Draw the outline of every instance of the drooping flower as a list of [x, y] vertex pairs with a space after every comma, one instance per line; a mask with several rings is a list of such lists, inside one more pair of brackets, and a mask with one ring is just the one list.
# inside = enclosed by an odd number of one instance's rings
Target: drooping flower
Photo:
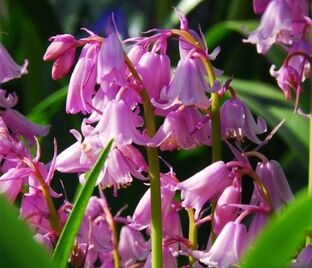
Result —
[[150, 252], [150, 242], [145, 240], [141, 233], [139, 231], [132, 229], [131, 228], [127, 226], [123, 226], [120, 232], [120, 236], [119, 240], [118, 249], [121, 259], [121, 262], [124, 267], [129, 267], [134, 264], [138, 261], [141, 261], [146, 260]]
[[168, 85], [170, 78], [170, 61], [169, 57], [165, 54], [159, 54], [155, 52], [145, 52], [140, 59], [138, 63], [136, 68], [142, 79], [145, 87], [148, 93], [150, 98], [159, 99], [161, 90]]
[[27, 73], [28, 60], [25, 60], [23, 65], [17, 65], [7, 51], [4, 46], [0, 43], [0, 83], [4, 83], [13, 79], [18, 78]]
[[192, 254], [197, 258], [203, 263], [211, 267], [225, 268], [229, 268], [237, 265], [242, 254], [246, 244], [247, 232], [245, 225], [231, 221], [225, 225], [225, 226], [208, 252], [204, 252], [196, 251]]
[[114, 82], [122, 86], [126, 85], [125, 73], [126, 67], [122, 45], [116, 33], [111, 33], [102, 43], [99, 53], [98, 57], [97, 66], [97, 83], [100, 84], [102, 89], [104, 90], [109, 87], [112, 82]]
[[293, 195], [286, 178], [282, 169], [278, 162], [274, 160], [271, 160], [265, 163], [262, 162], [258, 163], [256, 170], [257, 173], [263, 181], [267, 189], [272, 200], [273, 206], [275, 210], [279, 210], [283, 205], [293, 199]]
[[115, 144], [119, 146], [122, 145], [127, 145], [133, 142], [140, 145], [144, 145], [148, 143], [148, 139], [146, 136], [139, 132], [138, 128], [143, 126], [143, 119], [139, 115], [135, 114], [127, 104], [121, 99], [117, 100], [112, 100], [104, 109], [100, 119], [94, 129], [89, 131], [88, 135], [93, 135], [98, 134], [103, 146], [107, 144], [109, 140], [114, 139]]
[[230, 185], [232, 181], [231, 179], [229, 170], [223, 161], [219, 161], [212, 164], [207, 167], [186, 180], [177, 184], [177, 188], [181, 191], [182, 202], [182, 206], [188, 208], [195, 208], [195, 220], [197, 220], [200, 212], [205, 203], [208, 201], [214, 200], [219, 197], [225, 188]]
[[154, 136], [149, 143], [149, 145], [154, 146], [160, 146], [160, 150], [169, 150], [171, 151], [177, 149], [191, 149], [199, 145], [203, 144], [207, 145], [211, 145], [211, 134], [210, 123], [207, 117], [205, 117], [194, 107], [184, 107], [175, 111], [170, 112], [166, 117], [162, 125]]
[[195, 55], [193, 56], [194, 51], [192, 49], [187, 57], [180, 60], [178, 64], [174, 74], [168, 86], [162, 90], [159, 99], [168, 103], [155, 105], [164, 108], [168, 108], [178, 103], [185, 105], [195, 105], [200, 108], [208, 108], [210, 104], [209, 100], [205, 93], [213, 91], [213, 89], [209, 87], [207, 79], [208, 74], [204, 66], [200, 57]]
[[241, 141], [245, 136], [250, 140], [257, 144], [261, 144], [261, 140], [255, 135], [259, 134], [264, 133], [267, 129], [265, 121], [260, 117], [257, 118], [257, 122], [254, 120], [251, 112], [244, 102], [236, 98], [225, 101], [221, 108], [220, 114], [221, 118], [221, 132], [223, 138], [230, 137], [234, 137]]
[[241, 191], [238, 187], [231, 185], [224, 189], [223, 193], [222, 193], [217, 202], [216, 208], [214, 214], [214, 218], [213, 225], [214, 231], [217, 235], [220, 234], [220, 233], [227, 222], [235, 220], [238, 214], [238, 208], [230, 205], [232, 205], [239, 204], [241, 200]]
[[95, 93], [95, 89], [97, 70], [97, 58], [99, 51], [99, 43], [89, 43], [84, 46], [81, 52], [80, 57], [75, 67], [70, 79], [67, 98], [66, 105], [66, 112], [73, 114], [80, 112], [84, 113], [89, 113], [93, 110], [91, 108], [92, 98]]
[[292, 43], [291, 36], [291, 9], [285, 0], [271, 0], [267, 7], [265, 11], [262, 16], [260, 24], [256, 30], [254, 30], [244, 42], [256, 44], [257, 48], [257, 52], [265, 55], [273, 44], [279, 42], [286, 45], [290, 45]]

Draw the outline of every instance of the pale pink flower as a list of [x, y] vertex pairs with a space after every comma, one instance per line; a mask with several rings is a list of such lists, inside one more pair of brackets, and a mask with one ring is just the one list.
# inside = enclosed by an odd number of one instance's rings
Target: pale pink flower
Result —
[[163, 123], [155, 135], [148, 144], [151, 146], [160, 146], [160, 150], [170, 150], [170, 151], [178, 149], [190, 149], [194, 148], [199, 145], [203, 144], [207, 145], [211, 145], [211, 131], [210, 122], [207, 117], [203, 116], [195, 107], [185, 107], [174, 111], [170, 112], [165, 118]]
[[146, 260], [150, 252], [150, 242], [145, 240], [141, 233], [139, 231], [132, 229], [128, 226], [124, 226], [121, 228], [119, 242], [118, 246], [118, 250], [121, 258], [121, 262], [124, 267], [129, 267], [134, 264], [138, 261], [141, 261]]
[[312, 244], [311, 244], [309, 245], [308, 245], [302, 249], [295, 262], [291, 264], [291, 268], [307, 268], [312, 266]]
[[210, 104], [209, 100], [205, 93], [206, 92], [211, 92], [212, 90], [208, 84], [207, 78], [208, 74], [200, 58], [196, 56], [192, 57], [193, 51], [190, 51], [188, 56], [185, 58], [180, 60], [178, 64], [174, 74], [168, 86], [161, 91], [160, 98], [161, 101], [165, 101], [168, 103], [155, 105], [164, 108], [168, 108], [178, 103], [185, 105], [195, 105], [200, 108], [208, 108]]
[[195, 220], [197, 220], [200, 212], [205, 203], [208, 201], [216, 200], [220, 195], [226, 187], [230, 185], [232, 181], [229, 170], [223, 161], [219, 161], [212, 164], [207, 167], [186, 180], [177, 184], [177, 188], [181, 190], [182, 206], [188, 208], [195, 208]]
[[257, 144], [263, 143], [257, 136], [257, 134], [263, 134], [267, 129], [266, 123], [263, 118], [259, 117], [257, 118], [257, 122], [254, 120], [251, 112], [244, 102], [236, 98], [225, 101], [221, 107], [220, 115], [221, 117], [221, 129], [222, 137], [225, 138], [232, 137], [237, 138], [240, 142], [245, 137]]
[[245, 225], [231, 221], [225, 225], [225, 226], [208, 252], [204, 252], [196, 251], [192, 254], [197, 258], [203, 263], [211, 267], [225, 268], [229, 268], [237, 265], [242, 254], [246, 244], [247, 232]]
[[4, 46], [0, 43], [0, 83], [4, 83], [13, 79], [18, 78], [27, 73], [28, 60], [25, 60], [23, 65], [17, 65], [7, 51]]
[[110, 84], [110, 83], [114, 82], [120, 85], [126, 85], [125, 73], [126, 67], [122, 45], [116, 33], [111, 33], [102, 43], [99, 53], [98, 57], [97, 66], [97, 83], [101, 85], [102, 89], [105, 90]]
[[222, 193], [217, 202], [216, 208], [214, 214], [213, 226], [215, 234], [219, 235], [221, 231], [226, 224], [227, 222], [235, 220], [238, 214], [238, 208], [231, 205], [240, 204], [241, 198], [241, 189], [238, 187], [231, 185], [224, 189], [223, 193]]
[[146, 52], [141, 57], [138, 63], [136, 68], [142, 79], [145, 87], [148, 93], [150, 98], [159, 99], [160, 93], [163, 88], [169, 84], [170, 78], [170, 61], [169, 57], [165, 54], [159, 54], [155, 52]]
[[89, 43], [84, 46], [79, 59], [75, 67], [70, 79], [67, 98], [66, 105], [66, 112], [74, 114], [80, 112], [84, 113], [89, 113], [93, 110], [90, 104], [92, 103], [92, 98], [95, 93], [95, 89], [97, 69], [97, 58], [99, 51], [99, 43]]
[[278, 210], [286, 203], [293, 199], [293, 195], [283, 171], [279, 163], [275, 160], [271, 160], [267, 162], [260, 162], [257, 166], [256, 171], [259, 176], [263, 181], [267, 189], [272, 201], [274, 210]]
[[278, 42], [283, 44], [288, 45], [292, 44], [291, 35], [291, 27], [292, 23], [291, 16], [291, 7], [287, 4], [285, 0], [272, 0], [268, 5], [265, 11], [262, 16], [260, 24], [257, 29], [252, 32], [251, 33], [248, 38], [243, 41], [257, 45], [257, 52], [265, 55], [273, 44]]

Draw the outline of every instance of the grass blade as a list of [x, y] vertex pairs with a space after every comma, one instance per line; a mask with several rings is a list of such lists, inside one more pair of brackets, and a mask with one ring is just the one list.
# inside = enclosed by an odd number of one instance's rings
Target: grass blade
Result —
[[93, 192], [96, 181], [102, 169], [113, 142], [112, 139], [108, 144], [106, 148], [102, 151], [96, 163], [90, 172], [87, 174], [85, 183], [81, 189], [74, 204], [73, 208], [65, 225], [55, 249], [53, 256], [60, 268], [65, 267], [68, 261], [76, 235], [80, 227], [84, 214], [88, 201]]

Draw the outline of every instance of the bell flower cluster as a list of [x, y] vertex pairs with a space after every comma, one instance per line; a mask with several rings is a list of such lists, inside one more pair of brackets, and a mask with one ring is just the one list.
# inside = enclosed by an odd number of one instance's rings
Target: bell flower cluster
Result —
[[[70, 130], [75, 140], [71, 146], [59, 153], [55, 142], [53, 159], [47, 165], [40, 161], [40, 147], [35, 137], [47, 134], [49, 126], [40, 126], [29, 121], [13, 108], [17, 101], [17, 96], [0, 89], [0, 156], [1, 162], [0, 191], [12, 202], [21, 197], [20, 216], [31, 226], [35, 239], [52, 252], [73, 207], [70, 201], [50, 187], [55, 172], [76, 174], [81, 184], [98, 158], [102, 149], [113, 139], [113, 145], [97, 180], [100, 196], [92, 196], [89, 201], [68, 262], [73, 267], [114, 267], [117, 257], [121, 267], [152, 267], [152, 204], [149, 172], [151, 163], [145, 160], [143, 149], [157, 148], [161, 152], [193, 149], [202, 146], [213, 146], [213, 140], [211, 94], [221, 97], [230, 91], [230, 96], [220, 106], [220, 136], [234, 153], [231, 161], [220, 160], [209, 164], [188, 178], [174, 173], [174, 168], [164, 159], [160, 158], [169, 169], [160, 171], [160, 186], [162, 225], [162, 245], [163, 267], [175, 268], [188, 255], [192, 267], [234, 267], [265, 225], [271, 214], [280, 212], [285, 204], [294, 198], [281, 166], [277, 161], [268, 159], [257, 150], [263, 143], [263, 137], [259, 136], [267, 131], [266, 121], [260, 117], [255, 119], [248, 107], [235, 93], [229, 82], [222, 86], [221, 71], [210, 64], [221, 50], [219, 48], [210, 53], [201, 35], [190, 29], [184, 15], [179, 10], [181, 29], [155, 29], [147, 32], [146, 36], [121, 40], [116, 30], [107, 33], [107, 37], [101, 37], [86, 29], [86, 37], [78, 39], [68, 34], [57, 35], [50, 38], [51, 43], [43, 57], [45, 61], [53, 61], [52, 79], [60, 79], [71, 72], [65, 109], [68, 114], [81, 114], [83, 118], [80, 129]], [[274, 0], [270, 1], [253, 1], [258, 14], [264, 12], [263, 18], [269, 18], [272, 10], [281, 17], [270, 18], [271, 26], [261, 21], [261, 27], [250, 36], [248, 42], [257, 42], [260, 52], [266, 52], [274, 42], [279, 42], [292, 49], [302, 41], [306, 30], [305, 5], [298, 0], [293, 11], [289, 6], [289, 1]], [[111, 187], [117, 201], [119, 189], [124, 188], [130, 191], [133, 180], [138, 180], [146, 190], [134, 211], [122, 211], [112, 216], [104, 192]], [[26, 73], [27, 62], [18, 67], [1, 44], [0, 78], [2, 83]], [[211, 232], [204, 235], [205, 245], [199, 245], [183, 231], [181, 217], [187, 211], [190, 223], [197, 229], [210, 226]], [[294, 68], [310, 68], [303, 53], [294, 52], [287, 62]], [[167, 51], [168, 42], [171, 38], [176, 41], [180, 57], [175, 67]], [[306, 247], [293, 265], [311, 264], [311, 249]], [[153, 135], [149, 135], [149, 122], [146, 115], [149, 111], [158, 120], [159, 126]], [[245, 190], [244, 180], [250, 180], [253, 190], [249, 200], [243, 201], [242, 194]], [[64, 201], [57, 210], [52, 203], [57, 198]], [[296, 25], [285, 19], [288, 15], [296, 20]], [[37, 149], [36, 156], [30, 150], [35, 144]], [[215, 81], [209, 82], [212, 71], [215, 75]], [[257, 159], [256, 164], [250, 161], [251, 156]], [[75, 64], [76, 53], [80, 53]]]
[[295, 110], [298, 110], [299, 101], [299, 97], [303, 89], [302, 83], [311, 76], [311, 62], [312, 54], [311, 31], [311, 19], [309, 16], [309, 1], [303, 0], [254, 0], [254, 11], [259, 14], [262, 14], [260, 25], [254, 31], [250, 33], [249, 37], [243, 41], [257, 45], [257, 53], [265, 54], [269, 51], [273, 44], [277, 44], [283, 47], [286, 51], [287, 55], [281, 67], [277, 70], [275, 64], [270, 67], [270, 73], [276, 80], [279, 87], [283, 92], [286, 100], [290, 100], [295, 94]]

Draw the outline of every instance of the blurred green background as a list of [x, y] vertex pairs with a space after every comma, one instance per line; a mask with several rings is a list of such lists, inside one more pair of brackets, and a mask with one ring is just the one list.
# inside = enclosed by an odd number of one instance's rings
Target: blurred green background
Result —
[[[265, 56], [257, 54], [255, 46], [241, 43], [247, 32], [256, 27], [259, 17], [253, 15], [252, 1], [238, 0], [214, 0], [156, 1], [130, 0], [126, 1], [108, 0], [43, 0], [39, 1], [29, 0], [0, 0], [0, 40], [20, 65], [26, 57], [29, 61], [28, 75], [5, 84], [2, 88], [16, 92], [19, 97], [18, 109], [24, 114], [37, 123], [51, 123], [51, 130], [48, 136], [41, 140], [43, 154], [42, 160], [46, 162], [51, 160], [53, 153], [53, 137], [57, 139], [59, 153], [76, 141], [69, 132], [72, 127], [79, 130], [82, 117], [78, 115], [65, 115], [66, 86], [69, 81], [69, 77], [54, 82], [50, 75], [52, 63], [43, 62], [42, 57], [49, 44], [48, 37], [62, 33], [70, 33], [79, 37], [84, 33], [79, 28], [84, 27], [104, 36], [106, 22], [113, 11], [120, 33], [124, 38], [136, 36], [150, 28], [167, 27], [179, 27], [177, 17], [172, 7], [178, 7], [187, 14], [191, 28], [198, 30], [199, 24], [206, 37], [210, 53], [217, 46], [221, 46], [221, 53], [213, 64], [218, 68], [224, 70], [224, 76], [234, 77], [233, 86], [237, 91], [239, 96], [246, 101], [254, 113], [263, 116], [269, 124], [269, 131], [283, 119], [287, 120], [268, 145], [260, 150], [271, 159], [276, 159], [281, 162], [291, 186], [295, 192], [307, 184], [308, 126], [306, 121], [293, 113], [294, 104], [285, 102], [281, 92], [276, 86], [274, 79], [269, 76], [269, 69], [272, 64], [280, 65], [285, 55], [281, 48], [275, 47]], [[186, 152], [161, 154], [173, 167], [179, 179], [183, 180], [210, 164], [210, 149], [202, 147]], [[127, 203], [129, 207], [122, 215], [131, 215], [133, 209], [145, 190], [140, 182], [134, 182], [130, 189], [120, 190], [117, 198], [112, 197], [111, 190], [107, 191], [114, 214]], [[56, 173], [54, 188], [59, 192], [64, 192], [59, 180], [64, 182], [67, 196], [72, 197], [78, 180], [76, 176]], [[300, 107], [305, 111], [309, 111], [308, 93], [306, 89], [301, 98]], [[177, 47], [172, 45], [170, 48], [173, 65], [178, 59]], [[224, 160], [232, 160], [232, 155], [224, 145]], [[163, 165], [163, 171], [168, 170]]]

